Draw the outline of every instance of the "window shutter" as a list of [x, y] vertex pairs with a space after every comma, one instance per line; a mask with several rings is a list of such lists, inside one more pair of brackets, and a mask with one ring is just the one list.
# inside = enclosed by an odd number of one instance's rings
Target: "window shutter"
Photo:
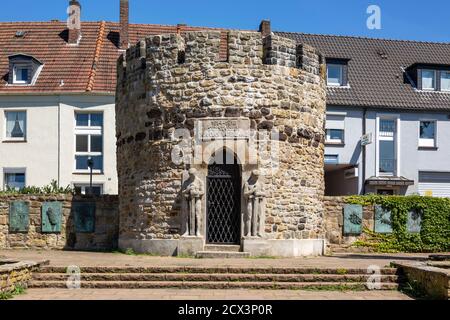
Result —
[[422, 90], [422, 69], [417, 69], [417, 88], [418, 90]]

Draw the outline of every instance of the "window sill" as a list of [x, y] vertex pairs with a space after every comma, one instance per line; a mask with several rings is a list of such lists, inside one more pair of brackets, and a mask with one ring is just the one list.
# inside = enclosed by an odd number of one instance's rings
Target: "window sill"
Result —
[[25, 139], [17, 139], [19, 140], [11, 139], [6, 139], [1, 142], [3, 143], [27, 143], [27, 140]]
[[440, 149], [436, 146], [418, 146], [418, 150], [437, 150]]
[[[72, 174], [77, 175], [90, 175], [90, 172], [82, 171], [75, 171], [73, 172], [72, 173]], [[104, 172], [93, 172], [92, 175], [95, 176], [100, 176], [104, 175]]]
[[333, 146], [339, 146], [344, 147], [345, 145], [345, 143], [343, 142], [335, 142], [325, 141], [325, 145], [328, 146], [326, 145]]

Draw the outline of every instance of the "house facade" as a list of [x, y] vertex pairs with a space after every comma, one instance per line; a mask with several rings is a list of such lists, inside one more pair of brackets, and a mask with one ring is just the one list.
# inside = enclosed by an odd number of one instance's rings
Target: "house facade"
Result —
[[450, 143], [448, 139], [450, 132], [450, 44], [361, 38], [291, 33], [279, 33], [279, 34], [316, 47], [327, 59], [327, 114], [325, 148], [325, 167], [326, 195], [343, 195], [373, 193], [380, 194], [397, 194], [401, 195], [418, 194], [425, 196], [450, 197]]
[[117, 58], [126, 51], [129, 45], [148, 35], [175, 32], [181, 28], [188, 30], [202, 29], [181, 26], [140, 25], [128, 23], [128, 1], [120, 1], [120, 22], [85, 22], [81, 20], [82, 7], [79, 1], [69, 1], [70, 26], [64, 21], [36, 22], [0, 22], [0, 189], [34, 186], [42, 187], [56, 181], [60, 187], [72, 186], [78, 193], [85, 194], [89, 191], [92, 167], [92, 193], [97, 194], [118, 194], [116, 160], [115, 101]]
[[[70, 185], [85, 194], [90, 182], [89, 158], [93, 163], [93, 192], [115, 194], [118, 190], [116, 162], [115, 102], [117, 58], [132, 44], [150, 35], [202, 30], [209, 29], [183, 26], [140, 25], [128, 23], [128, 1], [120, 1], [121, 11], [120, 22], [84, 22], [76, 15], [80, 21], [68, 27], [66, 22], [58, 21], [21, 23], [0, 23], [0, 188], [46, 185], [55, 179], [60, 186]], [[448, 138], [450, 131], [450, 44], [302, 34], [296, 33], [274, 32], [274, 34], [310, 45], [321, 52], [327, 63], [327, 98], [325, 150], [325, 195], [340, 195], [373, 193], [392, 194], [415, 194], [450, 197], [450, 145]], [[71, 12], [82, 12], [79, 1], [70, 1]], [[269, 24], [264, 24], [264, 32], [271, 32]], [[227, 58], [227, 52], [221, 52], [223, 57]]]

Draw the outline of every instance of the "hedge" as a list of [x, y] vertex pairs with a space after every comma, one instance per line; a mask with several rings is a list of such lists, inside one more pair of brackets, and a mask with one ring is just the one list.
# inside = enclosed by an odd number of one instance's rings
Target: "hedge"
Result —
[[[365, 196], [351, 196], [345, 198], [346, 203], [353, 204], [359, 204], [364, 206], [371, 205], [380, 205], [387, 210], [391, 210], [391, 223], [393, 232], [390, 234], [378, 234], [364, 228], [364, 240], [359, 240], [354, 243], [355, 246], [363, 246], [370, 247], [379, 252], [437, 252], [450, 251], [450, 198], [439, 198], [416, 196], [391, 196], [367, 195]], [[422, 221], [420, 233], [409, 233], [407, 230], [407, 215], [410, 210], [416, 210], [422, 213]]]

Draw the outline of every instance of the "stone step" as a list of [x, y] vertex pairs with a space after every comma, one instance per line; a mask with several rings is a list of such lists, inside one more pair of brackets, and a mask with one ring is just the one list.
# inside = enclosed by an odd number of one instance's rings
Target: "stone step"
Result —
[[[366, 282], [371, 275], [350, 274], [346, 275], [328, 274], [235, 274], [229, 274], [223, 273], [215, 274], [201, 273], [197, 274], [193, 273], [188, 274], [174, 273], [163, 274], [149, 273], [82, 273], [79, 278], [83, 281], [187, 281], [210, 281], [217, 282], [221, 281], [258, 282], [350, 282]], [[64, 281], [68, 279], [69, 275], [62, 273], [33, 273], [33, 280], [40, 281]], [[396, 283], [402, 279], [395, 275], [384, 275], [379, 279], [383, 283]]]
[[241, 246], [239, 245], [218, 245], [208, 244], [204, 246], [204, 251], [210, 251], [229, 252], [240, 252]]
[[[237, 282], [229, 282], [179, 281], [81, 281], [81, 288], [93, 288], [104, 289], [108, 288], [127, 289], [169, 288], [183, 288], [222, 289], [234, 289], [238, 288], [247, 289], [280, 289], [295, 290], [299, 289], [322, 290], [368, 290], [366, 283], [356, 282], [345, 283], [327, 282]], [[40, 281], [32, 280], [29, 285], [29, 288], [67, 288], [67, 281]], [[394, 290], [398, 288], [398, 284], [394, 283], [383, 283], [378, 290]]]
[[246, 258], [250, 257], [250, 253], [248, 252], [241, 252], [221, 251], [201, 251], [197, 252], [195, 257], [198, 258], [202, 259], [211, 258], [218, 259], [237, 258]]
[[[290, 268], [282, 267], [228, 267], [224, 266], [218, 267], [194, 266], [168, 266], [156, 267], [152, 266], [146, 267], [118, 266], [86, 266], [80, 267], [81, 273], [159, 273], [206, 273], [211, 274], [215, 273], [250, 274], [337, 274], [341, 275], [346, 274], [358, 274], [367, 275], [367, 269], [361, 268], [351, 268], [347, 269], [343, 268], [323, 268], [301, 267], [294, 267]], [[44, 266], [39, 268], [39, 273], [62, 273], [66, 274], [66, 267], [52, 266]], [[384, 275], [394, 275], [398, 272], [396, 268], [384, 268], [379, 271]]]

